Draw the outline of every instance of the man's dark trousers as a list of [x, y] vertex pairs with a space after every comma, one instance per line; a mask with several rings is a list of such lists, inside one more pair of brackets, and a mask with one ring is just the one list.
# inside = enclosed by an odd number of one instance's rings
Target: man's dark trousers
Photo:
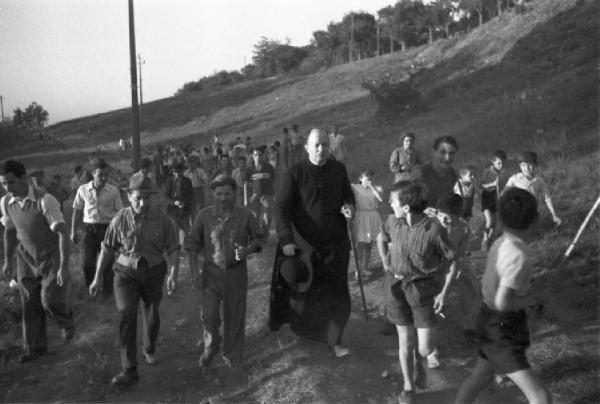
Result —
[[19, 282], [22, 308], [22, 317], [23, 337], [25, 350], [29, 352], [42, 351], [47, 350], [46, 321], [47, 314], [55, 319], [61, 328], [68, 329], [73, 328], [73, 315], [67, 303], [67, 285], [59, 286], [57, 282], [57, 273], [59, 265], [59, 256], [58, 252], [41, 259], [36, 260], [19, 246], [17, 250], [17, 277]]
[[160, 325], [159, 306], [162, 298], [164, 278], [168, 269], [164, 261], [154, 267], [148, 267], [146, 260], [142, 258], [139, 263], [137, 269], [115, 264], [114, 291], [117, 309], [120, 315], [119, 333], [121, 362], [123, 370], [137, 368], [137, 316], [139, 299], [143, 301], [142, 314], [144, 328], [143, 337], [144, 353], [154, 354]]
[[[104, 239], [109, 224], [93, 223], [84, 223], [83, 252], [83, 270], [86, 287], [88, 288], [93, 281], [95, 274], [97, 258], [101, 250], [101, 243]], [[103, 296], [109, 296], [112, 294], [114, 273], [112, 269], [112, 262], [108, 267], [104, 274], [103, 291]]]

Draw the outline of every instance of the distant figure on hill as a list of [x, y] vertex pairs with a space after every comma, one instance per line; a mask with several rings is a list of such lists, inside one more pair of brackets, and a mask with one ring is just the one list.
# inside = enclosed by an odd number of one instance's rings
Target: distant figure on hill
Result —
[[409, 180], [412, 170], [423, 163], [418, 152], [415, 148], [415, 134], [411, 132], [408, 132], [403, 134], [400, 139], [401, 147], [394, 149], [391, 155], [389, 164], [390, 170], [394, 176], [394, 183], [404, 180]]
[[330, 149], [330, 155], [338, 161], [346, 164], [346, 160], [348, 153], [345, 136], [338, 132], [338, 124], [333, 124], [332, 130], [329, 135]]
[[[350, 314], [351, 306], [347, 275], [350, 247], [346, 219], [351, 219], [354, 215], [355, 200], [345, 167], [342, 163], [329, 159], [329, 137], [323, 129], [313, 129], [309, 134], [305, 148], [309, 158], [295, 164], [285, 172], [277, 198], [277, 212], [276, 225], [279, 241], [272, 283], [270, 329], [276, 331], [285, 323], [290, 323], [292, 331], [302, 336], [327, 343], [336, 357], [346, 356], [350, 351], [342, 345], [343, 332]], [[308, 285], [302, 288], [300, 284]]]

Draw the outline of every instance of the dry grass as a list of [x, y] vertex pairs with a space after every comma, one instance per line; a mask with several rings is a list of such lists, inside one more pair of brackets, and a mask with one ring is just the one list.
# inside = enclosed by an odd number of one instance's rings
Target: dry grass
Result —
[[[533, 244], [536, 264], [534, 294], [545, 301], [545, 310], [531, 320], [533, 341], [530, 359], [559, 402], [598, 403], [598, 279], [600, 218], [594, 217], [569, 261], [559, 268], [557, 263], [587, 212], [600, 193], [597, 74], [597, 9], [591, 1], [575, 7], [576, 0], [532, 1], [533, 10], [521, 16], [505, 14], [464, 37], [338, 67], [310, 76], [243, 83], [218, 93], [191, 94], [148, 104], [143, 144], [175, 141], [203, 143], [209, 130], [217, 129], [228, 136], [251, 135], [260, 142], [274, 139], [281, 127], [297, 121], [303, 128], [338, 122], [349, 141], [351, 157], [348, 167], [352, 179], [366, 166], [377, 171], [380, 184], [391, 181], [386, 162], [400, 132], [411, 129], [417, 133], [419, 148], [426, 157], [432, 140], [439, 135], [455, 135], [460, 145], [458, 165], [473, 164], [482, 170], [488, 163], [488, 153], [499, 148], [509, 152], [509, 171], [515, 171], [514, 153], [524, 149], [535, 149], [541, 157], [540, 175], [548, 183], [558, 215], [565, 221], [559, 229], [548, 225]], [[247, 337], [247, 365], [241, 378], [230, 373], [219, 360], [214, 371], [200, 372], [195, 364], [198, 353], [197, 297], [191, 289], [186, 269], [182, 270], [180, 294], [164, 302], [163, 346], [169, 346], [168, 371], [144, 368], [144, 380], [137, 390], [124, 393], [113, 392], [105, 383], [118, 366], [113, 339], [114, 308], [89, 301], [77, 271], [71, 291], [78, 309], [82, 333], [52, 364], [54, 371], [43, 385], [45, 400], [132, 402], [161, 401], [196, 402], [389, 402], [399, 387], [395, 339], [378, 336], [375, 324], [362, 322], [356, 284], [351, 282], [355, 310], [347, 334], [355, 351], [348, 361], [332, 362], [322, 348], [299, 340], [286, 329], [272, 335], [266, 328], [271, 249], [263, 256], [251, 260]], [[100, 134], [107, 159], [126, 172], [129, 162], [115, 150], [114, 141], [128, 130], [128, 111], [119, 111], [66, 122], [52, 127], [67, 148], [61, 154], [29, 146], [2, 150], [4, 156], [29, 153], [21, 158], [30, 166], [69, 176], [75, 162], [82, 162], [94, 146], [88, 144], [86, 132], [89, 127]], [[395, 81], [404, 78], [413, 62], [422, 69], [414, 79], [427, 100], [428, 111], [405, 121], [379, 121], [360, 81], [388, 73]], [[446, 402], [472, 362], [473, 354], [453, 325], [458, 315], [455, 308], [449, 308], [449, 319], [441, 326], [445, 339], [441, 349], [449, 365], [435, 378], [434, 395], [423, 398], [428, 403]], [[38, 401], [42, 396], [21, 388], [31, 374], [39, 384], [48, 362], [37, 372], [31, 368], [11, 368], [0, 380], [0, 401]], [[377, 276], [365, 281], [370, 315], [376, 317], [381, 305], [381, 278]], [[487, 403], [521, 402], [521, 397], [514, 387], [502, 387], [482, 398]], [[7, 302], [5, 286], [0, 284], [1, 314], [6, 320], [19, 310], [17, 301]], [[13, 335], [3, 331], [5, 346], [18, 346], [18, 330], [12, 324]], [[179, 318], [187, 318], [191, 325], [180, 330], [172, 323]], [[471, 261], [480, 273], [485, 257], [474, 256]], [[80, 383], [67, 389], [62, 381], [75, 378]], [[384, 381], [379, 375], [386, 369], [393, 375]], [[75, 269], [80, 256], [73, 254], [71, 265]], [[374, 253], [372, 263], [375, 268], [379, 261]], [[476, 216], [474, 228], [482, 220]]]

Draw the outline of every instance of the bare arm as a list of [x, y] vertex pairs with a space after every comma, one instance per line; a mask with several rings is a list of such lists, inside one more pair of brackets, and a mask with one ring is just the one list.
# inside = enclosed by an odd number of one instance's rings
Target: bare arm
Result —
[[391, 270], [391, 266], [389, 250], [388, 241], [386, 237], [383, 233], [379, 233], [377, 237], [377, 244], [378, 252], [383, 264], [384, 270], [389, 271]]
[[16, 229], [11, 229], [5, 228], [4, 233], [4, 265], [3, 269], [4, 275], [7, 279], [13, 277], [12, 259], [17, 243]]
[[529, 296], [520, 296], [516, 295], [515, 290], [503, 285], [499, 285], [499, 287], [494, 298], [494, 304], [496, 309], [500, 311], [514, 311], [518, 310], [525, 309], [533, 303], [533, 299]]
[[60, 262], [59, 271], [57, 275], [57, 281], [60, 286], [63, 286], [68, 280], [70, 275], [69, 272], [69, 258], [70, 248], [69, 239], [67, 235], [67, 229], [64, 222], [56, 225], [53, 231], [59, 235], [59, 246]]
[[71, 232], [70, 237], [74, 244], [78, 242], [76, 234], [77, 228], [82, 221], [83, 217], [83, 209], [73, 208], [71, 226]]
[[446, 274], [444, 284], [442, 289], [440, 293], [435, 297], [434, 301], [434, 305], [435, 313], [439, 313], [443, 310], [446, 296], [452, 282], [456, 275], [458, 265], [459, 261], [454, 259], [450, 264], [448, 271]]

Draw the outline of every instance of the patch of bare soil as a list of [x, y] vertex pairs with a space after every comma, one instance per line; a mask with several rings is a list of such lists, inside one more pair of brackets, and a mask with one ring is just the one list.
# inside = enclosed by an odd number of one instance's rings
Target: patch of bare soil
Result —
[[[353, 303], [353, 311], [345, 336], [345, 343], [352, 351], [351, 355], [339, 359], [333, 358], [324, 345], [297, 338], [286, 326], [275, 334], [267, 329], [269, 291], [274, 243], [273, 238], [264, 252], [249, 259], [250, 278], [247, 319], [246, 363], [238, 368], [230, 369], [219, 357], [207, 371], [196, 364], [203, 348], [199, 343], [202, 329], [199, 313], [199, 292], [191, 286], [186, 259], [182, 261], [179, 288], [173, 296], [165, 296], [161, 307], [162, 321], [157, 357], [159, 363], [154, 366], [145, 365], [140, 353], [140, 384], [128, 389], [116, 389], [110, 386], [110, 378], [119, 371], [119, 358], [116, 343], [118, 317], [112, 300], [98, 300], [85, 297], [83, 288], [77, 284], [74, 300], [84, 302], [76, 307], [78, 330], [74, 340], [66, 345], [61, 342], [58, 328], [50, 321], [49, 337], [52, 354], [29, 364], [16, 364], [19, 348], [10, 349], [0, 369], [0, 402], [211, 402], [244, 403], [248, 402], [343, 403], [395, 403], [402, 384], [398, 365], [396, 336], [382, 335], [381, 303], [382, 271], [379, 267], [364, 284], [368, 305], [369, 322], [364, 320], [357, 281], [350, 281]], [[532, 320], [532, 362], [551, 386], [557, 402], [593, 403], [597, 399], [598, 353], [594, 348], [599, 326], [593, 316], [578, 317], [566, 306], [562, 304], [563, 311], [557, 310], [549, 317], [542, 314]], [[474, 364], [476, 352], [462, 337], [453, 295], [441, 327], [440, 350], [442, 367], [428, 371], [429, 389], [419, 394], [422, 404], [451, 403], [457, 387]], [[515, 386], [496, 385], [482, 395], [479, 402], [493, 404], [526, 402]], [[485, 257], [475, 254], [471, 260], [480, 270]], [[562, 305], [550, 303], [552, 310]]]

